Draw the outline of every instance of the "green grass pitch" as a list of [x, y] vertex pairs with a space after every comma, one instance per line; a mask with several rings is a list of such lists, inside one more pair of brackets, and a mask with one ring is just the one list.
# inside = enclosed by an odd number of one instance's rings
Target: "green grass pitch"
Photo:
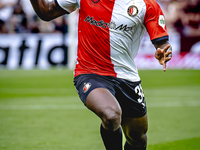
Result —
[[[100, 120], [94, 114], [87, 110], [79, 99], [73, 84], [73, 71], [69, 70], [62, 70], [52, 69], [50, 70], [32, 70], [28, 71], [20, 70], [11, 71], [5, 70], [0, 70], [0, 150], [105, 150], [99, 134]], [[142, 84], [147, 103], [149, 124], [148, 137], [148, 146], [147, 150], [200, 150], [200, 70], [168, 70], [164, 72], [161, 70], [140, 70], [139, 73], [142, 80]]]

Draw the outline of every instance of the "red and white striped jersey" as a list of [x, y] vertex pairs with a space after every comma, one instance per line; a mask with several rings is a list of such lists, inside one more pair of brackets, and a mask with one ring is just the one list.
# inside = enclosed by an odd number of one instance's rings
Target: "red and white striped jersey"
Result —
[[167, 29], [166, 29], [164, 16], [162, 11], [160, 7], [155, 0], [57, 0], [57, 3], [65, 10], [69, 12], [73, 11], [79, 7], [78, 39], [77, 63], [74, 71], [74, 75], [77, 76], [81, 74], [97, 74], [107, 76], [113, 76], [118, 78], [122, 78], [131, 81], [139, 81], [140, 79], [134, 59], [138, 52], [140, 43], [144, 34], [146, 30], [150, 36], [152, 42], [154, 43], [161, 40], [168, 39]]

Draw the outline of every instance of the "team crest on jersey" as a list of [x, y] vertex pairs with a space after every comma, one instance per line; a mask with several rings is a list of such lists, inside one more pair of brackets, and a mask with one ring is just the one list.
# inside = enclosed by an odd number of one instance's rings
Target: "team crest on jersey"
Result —
[[138, 13], [138, 8], [136, 6], [132, 5], [130, 6], [129, 7], [127, 11], [128, 15], [132, 17], [136, 16]]
[[101, 0], [91, 0], [92, 2], [96, 4], [97, 3]]
[[85, 93], [90, 89], [91, 85], [91, 83], [84, 83], [85, 86], [83, 88], [83, 92]]

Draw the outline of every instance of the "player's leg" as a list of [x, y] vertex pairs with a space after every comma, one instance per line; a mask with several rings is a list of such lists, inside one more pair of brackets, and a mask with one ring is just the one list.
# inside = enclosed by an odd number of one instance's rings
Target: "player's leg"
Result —
[[86, 102], [86, 106], [98, 116], [99, 116], [102, 121], [101, 128], [101, 134], [106, 150], [122, 150], [122, 132], [120, 127], [121, 121], [121, 114], [122, 114], [120, 106], [115, 98], [107, 89], [103, 88], [97, 88], [93, 90], [92, 90], [87, 97]]
[[148, 126], [147, 117], [147, 115], [144, 116], [139, 118], [123, 118], [122, 121], [122, 127], [127, 140], [124, 147], [124, 150], [146, 150], [147, 142], [147, 136], [146, 134]]

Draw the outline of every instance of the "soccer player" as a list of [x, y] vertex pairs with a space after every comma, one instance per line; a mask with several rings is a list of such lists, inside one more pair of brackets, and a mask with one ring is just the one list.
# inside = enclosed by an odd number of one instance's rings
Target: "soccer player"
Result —
[[60, 16], [71, 13], [78, 8], [79, 10], [78, 37], [78, 42], [77, 63], [74, 72], [74, 84], [78, 92], [80, 98], [88, 109], [95, 113], [102, 121], [100, 131], [106, 150], [122, 150], [122, 129], [126, 138], [126, 142], [124, 146], [124, 150], [146, 150], [147, 142], [147, 138], [146, 134], [148, 126], [147, 118], [146, 105], [140, 79], [134, 59], [138, 51], [141, 40], [146, 30], [150, 36], [150, 38], [156, 49], [155, 56], [165, 71], [166, 67], [166, 62], [171, 59], [171, 47], [168, 41], [168, 35], [165, 23], [165, 19], [162, 10], [155, 0], [30, 0], [36, 12], [41, 19], [48, 21]]

